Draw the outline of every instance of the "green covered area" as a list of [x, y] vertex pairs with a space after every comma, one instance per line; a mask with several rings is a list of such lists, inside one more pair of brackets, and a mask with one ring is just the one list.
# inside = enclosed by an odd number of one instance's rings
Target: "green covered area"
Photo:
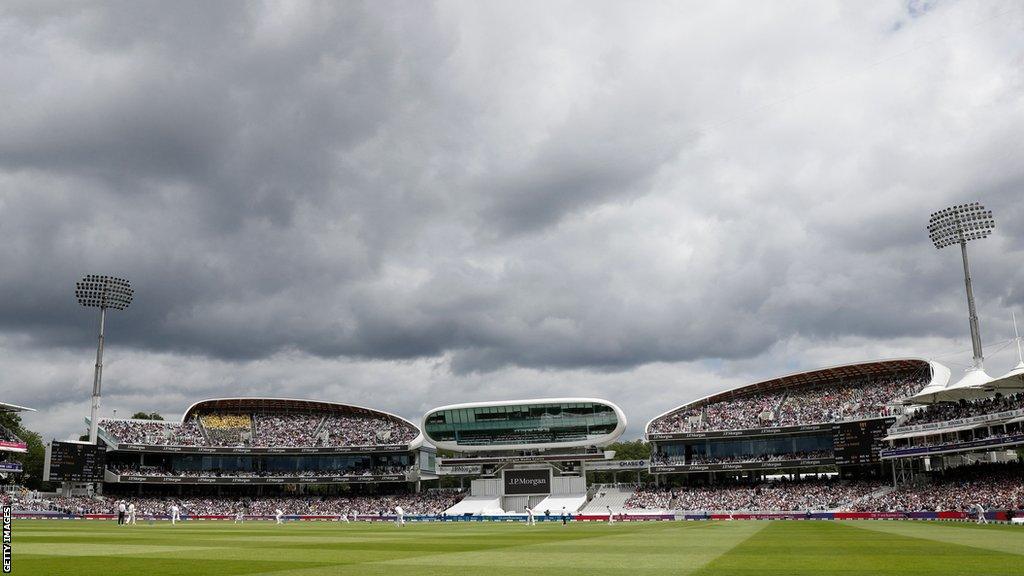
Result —
[[291, 522], [281, 526], [262, 521], [239, 525], [218, 521], [191, 521], [172, 527], [167, 521], [121, 528], [108, 521], [46, 521], [16, 520], [13, 526], [13, 573], [38, 575], [145, 574], [149, 576], [202, 574], [225, 575], [433, 575], [468, 574], [504, 575], [583, 574], [635, 576], [639, 574], [707, 575], [712, 574], [793, 575], [843, 574], [1014, 575], [1024, 574], [1024, 527], [919, 522], [851, 521], [753, 521], [687, 522], [543, 524], [532, 527], [519, 523], [454, 523], [410, 524], [402, 528], [382, 523]]

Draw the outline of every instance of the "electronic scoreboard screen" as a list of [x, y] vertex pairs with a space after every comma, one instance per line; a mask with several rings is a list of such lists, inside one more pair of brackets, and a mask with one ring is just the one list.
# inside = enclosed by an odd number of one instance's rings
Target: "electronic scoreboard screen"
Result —
[[50, 480], [72, 482], [100, 482], [104, 481], [105, 455], [105, 449], [95, 445], [78, 443], [53, 441], [47, 448], [47, 469]]
[[834, 426], [833, 432], [834, 436], [833, 441], [834, 454], [837, 466], [876, 464], [880, 462], [879, 453], [884, 446], [883, 439], [895, 421], [892, 417], [865, 421], [838, 424]]

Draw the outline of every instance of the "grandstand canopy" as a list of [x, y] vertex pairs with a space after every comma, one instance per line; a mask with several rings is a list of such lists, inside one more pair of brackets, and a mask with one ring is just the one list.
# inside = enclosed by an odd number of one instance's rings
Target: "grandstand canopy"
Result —
[[35, 409], [12, 404], [0, 402], [0, 412], [5, 412], [9, 413], [13, 412], [32, 411], [36, 411]]
[[954, 383], [943, 386], [937, 385], [929, 385], [913, 396], [905, 400], [906, 403], [919, 404], [977, 399], [991, 396], [997, 391], [992, 385], [997, 381], [980, 369], [971, 369], [966, 372], [963, 378]]
[[418, 430], [419, 426], [408, 420], [397, 415], [379, 410], [354, 405], [315, 400], [282, 398], [256, 397], [243, 397], [239, 398], [222, 398], [202, 400], [193, 404], [187, 409], [182, 418], [183, 423], [193, 416], [214, 412], [240, 413], [265, 412], [313, 413], [324, 414], [336, 414], [383, 417], [404, 422]]
[[943, 365], [920, 358], [900, 358], [847, 364], [794, 373], [776, 378], [742, 386], [695, 400], [657, 416], [648, 423], [645, 430], [649, 430], [652, 423], [663, 418], [684, 410], [718, 402], [743, 398], [760, 394], [827, 385], [864, 377], [892, 374], [920, 372], [930, 375], [931, 381], [925, 388], [937, 385], [944, 385], [948, 382], [949, 370]]

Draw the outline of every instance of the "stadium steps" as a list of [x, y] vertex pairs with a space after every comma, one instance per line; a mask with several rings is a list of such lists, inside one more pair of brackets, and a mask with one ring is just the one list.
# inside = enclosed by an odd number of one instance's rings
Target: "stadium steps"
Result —
[[497, 496], [467, 496], [450, 508], [444, 512], [450, 516], [460, 516], [469, 514], [474, 515], [480, 515], [503, 514], [504, 510], [501, 507], [501, 498]]
[[213, 445], [210, 440], [210, 436], [201, 418], [196, 417], [195, 420], [197, 423], [205, 441], [206, 445], [211, 446]]
[[545, 498], [536, 505], [533, 509], [535, 513], [540, 512], [549, 511], [553, 514], [560, 513], [563, 507], [569, 512], [576, 513], [586, 502], [586, 494], [572, 494], [552, 495]]
[[[326, 416], [322, 416], [319, 422], [313, 432], [312, 437], [314, 440], [316, 443], [319, 439], [326, 422]], [[329, 442], [325, 440], [324, 445], [329, 445]]]
[[635, 487], [609, 487], [600, 489], [592, 500], [583, 507], [580, 512], [583, 514], [606, 514], [609, 507], [615, 513], [622, 513], [625, 508], [625, 504], [635, 492]]
[[844, 504], [843, 506], [830, 510], [832, 512], [848, 510], [852, 509], [857, 504], [863, 501], [866, 501], [875, 498], [884, 496], [894, 491], [896, 489], [891, 486], [885, 486]]

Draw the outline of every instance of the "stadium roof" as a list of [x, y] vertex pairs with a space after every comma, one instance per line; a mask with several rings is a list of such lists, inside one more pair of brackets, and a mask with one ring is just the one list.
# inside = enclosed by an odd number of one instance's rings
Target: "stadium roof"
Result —
[[35, 409], [12, 404], [0, 402], [0, 412], [13, 412], [32, 411], [36, 411]]
[[943, 386], [937, 385], [930, 385], [913, 396], [906, 399], [905, 403], [913, 404], [932, 403], [946, 401], [956, 401], [962, 399], [976, 399], [991, 396], [993, 392], [989, 385], [994, 382], [993, 378], [981, 369], [972, 368], [957, 382]]
[[950, 370], [939, 363], [919, 358], [896, 358], [846, 364], [793, 373], [768, 380], [746, 385], [710, 395], [684, 404], [657, 416], [646, 424], [645, 434], [653, 422], [682, 410], [725, 400], [737, 399], [758, 394], [838, 382], [860, 377], [912, 371], [929, 371], [932, 378], [930, 383], [925, 388], [940, 384], [944, 386], [948, 382]]

